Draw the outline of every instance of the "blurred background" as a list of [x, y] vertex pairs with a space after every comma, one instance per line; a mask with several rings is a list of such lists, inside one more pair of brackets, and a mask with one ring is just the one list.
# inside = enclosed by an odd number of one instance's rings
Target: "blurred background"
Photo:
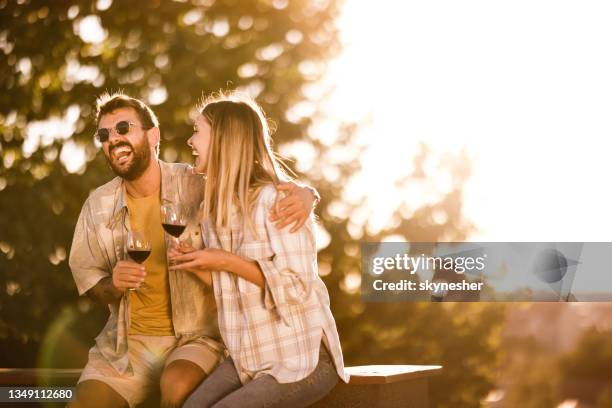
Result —
[[149, 103], [160, 118], [162, 134], [161, 159], [192, 162], [187, 146], [195, 105], [204, 94], [221, 89], [238, 89], [256, 98], [276, 125], [275, 148], [287, 158], [301, 179], [320, 190], [319, 271], [329, 289], [347, 364], [442, 364], [445, 372], [433, 380], [430, 399], [438, 407], [567, 407], [612, 406], [612, 305], [603, 303], [579, 304], [365, 303], [360, 300], [360, 241], [610, 241], [612, 192], [602, 181], [610, 169], [612, 89], [611, 6], [604, 1], [416, 2], [337, 0], [62, 1], [0, 0], [0, 367], [82, 367], [108, 312], [85, 297], [79, 299], [66, 261], [76, 219], [88, 192], [113, 177], [92, 137], [95, 100], [101, 92], [122, 90]]

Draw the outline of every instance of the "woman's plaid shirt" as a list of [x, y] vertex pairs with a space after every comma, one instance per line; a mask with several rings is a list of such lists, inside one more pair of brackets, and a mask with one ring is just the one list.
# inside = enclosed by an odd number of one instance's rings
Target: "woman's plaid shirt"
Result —
[[220, 248], [257, 262], [262, 270], [266, 283], [262, 288], [232, 273], [221, 271], [213, 272], [213, 288], [218, 310], [219, 329], [243, 384], [264, 374], [269, 374], [281, 383], [296, 382], [308, 376], [317, 366], [320, 346], [322, 341], [329, 350], [339, 375], [345, 382], [349, 379], [344, 370], [343, 359], [338, 333], [330, 308], [329, 296], [325, 285], [318, 275], [317, 266], [317, 253], [314, 232], [314, 222], [312, 218], [297, 233], [290, 233], [288, 228], [280, 230], [268, 219], [268, 212], [275, 202], [276, 190], [271, 184], [262, 188], [252, 213], [255, 231], [245, 227], [240, 216], [233, 216], [231, 229], [216, 232], [205, 220], [202, 224], [203, 238], [206, 247]]

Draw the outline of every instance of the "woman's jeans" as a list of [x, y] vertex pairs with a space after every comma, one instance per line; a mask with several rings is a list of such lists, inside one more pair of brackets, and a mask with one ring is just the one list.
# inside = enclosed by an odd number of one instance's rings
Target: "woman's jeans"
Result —
[[321, 399], [330, 392], [337, 383], [339, 378], [334, 365], [323, 343], [320, 348], [319, 361], [314, 371], [307, 377], [297, 382], [289, 383], [280, 383], [270, 375], [264, 375], [255, 379], [243, 386], [240, 381], [231, 357], [229, 357], [214, 370], [206, 380], [192, 393], [183, 406], [185, 408], [196, 408], [212, 407], [216, 408], [255, 407], [306, 407]]

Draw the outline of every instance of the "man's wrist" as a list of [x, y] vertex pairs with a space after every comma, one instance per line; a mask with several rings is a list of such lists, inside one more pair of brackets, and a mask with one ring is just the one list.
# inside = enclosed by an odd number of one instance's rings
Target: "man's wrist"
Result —
[[116, 287], [113, 281], [111, 279], [111, 289], [115, 294], [117, 299], [119, 299], [123, 296], [124, 292], [125, 291], [121, 289]]
[[111, 277], [107, 277], [100, 280], [94, 287], [90, 289], [87, 293], [91, 298], [98, 302], [105, 304], [109, 304], [114, 303], [120, 300], [123, 295], [123, 291], [115, 287]]
[[120, 300], [124, 293], [124, 290], [121, 289], [115, 286], [114, 282], [112, 278], [110, 278], [105, 288], [104, 288], [107, 295], [111, 297], [115, 300]]

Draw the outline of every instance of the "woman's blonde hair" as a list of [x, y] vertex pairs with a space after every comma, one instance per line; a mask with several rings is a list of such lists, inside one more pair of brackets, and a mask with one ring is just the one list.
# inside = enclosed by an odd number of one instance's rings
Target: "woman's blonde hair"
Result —
[[211, 139], [209, 148], [206, 174], [207, 178], [204, 195], [203, 212], [204, 217], [208, 217], [211, 226], [222, 230], [231, 226], [232, 208], [236, 206], [245, 223], [255, 233], [250, 213], [262, 187], [267, 184], [276, 184], [289, 179], [284, 169], [284, 165], [272, 152], [269, 126], [263, 111], [254, 100], [235, 93], [220, 93], [207, 98], [201, 105], [200, 112], [211, 126]]

